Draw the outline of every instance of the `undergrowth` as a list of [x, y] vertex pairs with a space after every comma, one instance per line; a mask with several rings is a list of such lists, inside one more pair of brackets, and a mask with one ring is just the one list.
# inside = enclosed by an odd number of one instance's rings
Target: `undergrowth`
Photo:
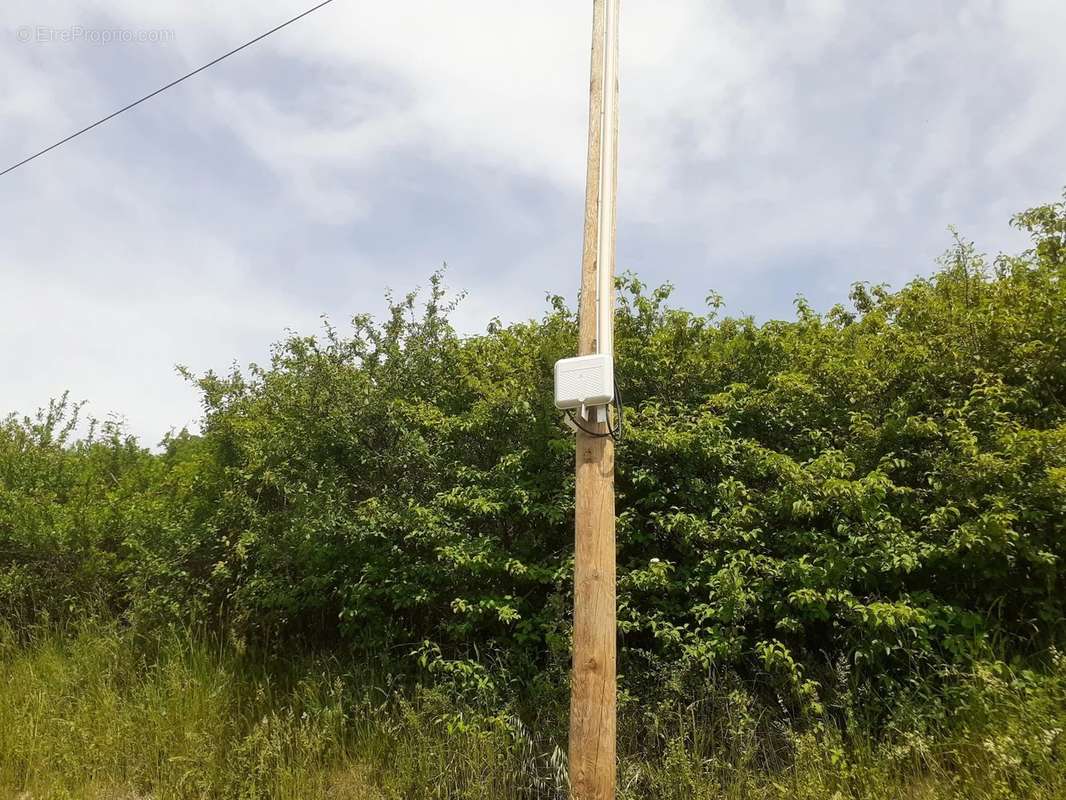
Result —
[[[0, 659], [0, 798], [151, 798], [396, 798], [563, 798], [566, 786], [564, 698], [553, 692], [501, 707], [461, 700], [449, 684], [431, 686], [382, 672], [373, 659], [335, 654], [268, 658], [176, 628], [149, 639], [109, 624], [91, 623], [69, 631], [38, 630], [24, 643], [5, 632]], [[968, 676], [956, 676], [954, 695], [941, 714], [929, 712], [928, 699], [916, 693], [895, 718], [874, 735], [846, 709], [803, 725], [757, 700], [735, 676], [712, 676], [697, 693], [652, 705], [622, 700], [620, 737], [619, 798], [698, 798], [929, 798], [1066, 798], [1066, 660], [1052, 652], [1046, 672], [1015, 672], [1002, 663], [982, 664]]]

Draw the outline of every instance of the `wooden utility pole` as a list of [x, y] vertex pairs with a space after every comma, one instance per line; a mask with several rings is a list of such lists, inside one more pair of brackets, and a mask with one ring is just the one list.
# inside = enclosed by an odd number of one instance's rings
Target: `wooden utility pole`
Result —
[[[614, 439], [578, 431], [576, 446], [575, 584], [569, 764], [573, 800], [614, 800], [616, 778], [616, 558], [615, 538]], [[613, 310], [613, 293], [617, 147], [617, 73], [606, 57], [612, 57], [617, 66], [617, 20], [619, 0], [593, 0], [593, 21], [587, 175], [579, 318], [579, 356], [597, 351], [597, 266], [606, 236], [607, 300], [599, 308]], [[603, 435], [608, 431], [608, 422], [595, 422], [595, 415], [583, 425]], [[605, 183], [603, 170], [611, 170]]]

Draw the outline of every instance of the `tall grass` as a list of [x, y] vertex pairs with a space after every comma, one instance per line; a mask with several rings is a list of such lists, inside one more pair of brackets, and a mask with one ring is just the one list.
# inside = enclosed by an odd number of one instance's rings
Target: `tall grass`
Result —
[[[565, 797], [565, 707], [558, 692], [538, 704], [502, 709], [459, 699], [444, 686], [424, 687], [386, 675], [365, 660], [306, 656], [288, 659], [258, 657], [178, 630], [147, 640], [112, 626], [93, 623], [73, 632], [39, 631], [28, 644], [0, 635], [0, 798], [240, 798], [465, 798], [490, 800]], [[1000, 663], [981, 668], [952, 695], [941, 696], [942, 713], [908, 715], [904, 708], [888, 734], [874, 741], [844, 715], [800, 728], [761, 707], [737, 682], [710, 684], [698, 701], [648, 707], [622, 703], [620, 798], [799, 798], [1066, 798], [1066, 664], [1055, 656], [1047, 673], [1013, 672]], [[918, 723], [942, 716], [943, 724]]]
[[447, 700], [442, 690], [419, 687], [390, 688], [393, 679], [356, 660], [346, 664], [334, 656], [266, 660], [244, 655], [231, 646], [208, 643], [184, 631], [174, 631], [147, 642], [112, 627], [94, 623], [73, 634], [45, 633], [27, 647], [8, 639], [3, 648], [0, 699], [0, 795], [27, 798], [307, 798], [508, 797], [547, 792], [530, 736], [516, 719], [466, 710]]

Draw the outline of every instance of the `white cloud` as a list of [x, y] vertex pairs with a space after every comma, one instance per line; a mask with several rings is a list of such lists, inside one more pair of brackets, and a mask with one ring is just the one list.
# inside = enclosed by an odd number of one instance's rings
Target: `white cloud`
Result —
[[[0, 180], [0, 334], [9, 345], [0, 352], [0, 408], [31, 409], [65, 386], [93, 399], [97, 412], [120, 411], [150, 440], [197, 415], [196, 395], [171, 374], [175, 361], [203, 369], [261, 357], [286, 325], [313, 330], [321, 310], [339, 317], [379, 305], [384, 284], [402, 291], [447, 258], [453, 266], [448, 282], [473, 290], [459, 321], [474, 330], [495, 314], [507, 319], [539, 313], [545, 291], [574, 293], [585, 161], [589, 5], [563, 0], [535, 3], [338, 0], [315, 14], [129, 113]], [[710, 287], [723, 291], [732, 310], [782, 314], [798, 290], [823, 305], [843, 298], [848, 280], [901, 281], [930, 268], [952, 222], [989, 250], [1019, 245], [1005, 221], [1014, 210], [1057, 196], [1066, 174], [1066, 155], [1056, 139], [1066, 120], [1066, 56], [1058, 33], [1066, 26], [1066, 7], [1056, 0], [986, 0], [961, 7], [908, 2], [876, 6], [832, 0], [746, 3], [624, 0], [620, 266], [678, 285], [680, 301], [697, 307]], [[0, 19], [0, 153], [9, 163], [306, 8], [293, 0], [215, 4], [173, 0], [7, 0]], [[172, 29], [174, 39], [161, 45], [17, 44], [13, 34], [22, 25]]]

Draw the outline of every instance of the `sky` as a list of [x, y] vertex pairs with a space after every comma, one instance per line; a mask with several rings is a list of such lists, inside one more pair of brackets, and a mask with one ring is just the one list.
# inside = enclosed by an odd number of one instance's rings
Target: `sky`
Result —
[[[447, 262], [446, 284], [469, 293], [454, 317], [460, 331], [477, 333], [494, 317], [511, 322], [541, 315], [547, 294], [576, 295], [583, 214], [591, 6], [588, 1], [335, 0], [332, 4], [131, 111], [0, 178], [0, 412], [30, 412], [67, 390], [98, 417], [118, 416], [148, 445], [200, 418], [199, 395], [174, 370], [179, 363], [198, 373], [267, 359], [270, 345], [290, 330], [314, 334], [325, 314], [338, 325], [360, 312], [381, 313], [386, 289], [405, 294]], [[1015, 211], [1060, 198], [1066, 180], [1065, 3], [1061, 0], [863, 1], [622, 0], [618, 266], [652, 285], [671, 282], [676, 304], [699, 311], [711, 290], [724, 296], [727, 314], [787, 319], [799, 293], [821, 310], [845, 301], [853, 281], [901, 285], [935, 269], [935, 258], [951, 244], [950, 225], [988, 254], [1023, 250], [1027, 240], [1007, 224]], [[312, 0], [6, 0], [0, 7], [0, 160], [2, 169], [314, 5]]]

